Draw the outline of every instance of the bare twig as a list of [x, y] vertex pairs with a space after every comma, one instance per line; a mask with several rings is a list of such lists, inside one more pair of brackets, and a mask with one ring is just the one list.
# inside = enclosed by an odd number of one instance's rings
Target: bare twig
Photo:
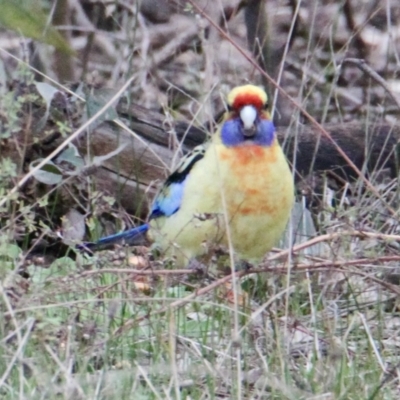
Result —
[[348, 29], [350, 30], [353, 36], [354, 44], [355, 44], [354, 48], [358, 51], [361, 57], [365, 57], [367, 53], [366, 46], [360, 34], [360, 28], [355, 23], [353, 10], [351, 4], [351, 0], [345, 0], [343, 4], [343, 10]]
[[376, 81], [380, 86], [382, 86], [395, 103], [400, 110], [400, 101], [393, 93], [390, 89], [385, 80], [375, 71], [362, 59], [350, 58], [343, 59], [343, 63], [351, 64], [357, 66], [360, 70], [366, 74], [372, 79]]
[[312, 246], [318, 243], [325, 242], [331, 242], [336, 239], [350, 236], [352, 237], [367, 238], [371, 238], [392, 241], [400, 241], [400, 235], [395, 235], [379, 233], [375, 232], [357, 231], [342, 231], [318, 236], [303, 243], [299, 244], [295, 246], [291, 249], [285, 250], [279, 253], [267, 258], [266, 262], [288, 256], [291, 252], [295, 253], [299, 251]]

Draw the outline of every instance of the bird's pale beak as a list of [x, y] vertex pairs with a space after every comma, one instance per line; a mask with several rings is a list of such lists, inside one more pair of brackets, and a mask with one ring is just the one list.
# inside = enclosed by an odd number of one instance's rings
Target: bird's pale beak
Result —
[[240, 111], [240, 117], [242, 121], [244, 129], [244, 134], [247, 138], [248, 137], [254, 136], [255, 132], [256, 132], [255, 121], [257, 117], [257, 111], [254, 107], [250, 105], [245, 105]]

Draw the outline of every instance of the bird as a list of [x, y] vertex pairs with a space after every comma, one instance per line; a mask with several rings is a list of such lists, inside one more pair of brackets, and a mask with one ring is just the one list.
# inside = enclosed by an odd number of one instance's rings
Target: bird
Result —
[[268, 98], [266, 92], [260, 87], [250, 84], [246, 84], [232, 89], [228, 95], [226, 111], [220, 126], [208, 142], [195, 148], [181, 159], [177, 167], [165, 181], [152, 203], [147, 223], [120, 233], [102, 238], [93, 243], [86, 243], [83, 247], [94, 249], [123, 241], [132, 244], [139, 243], [144, 236], [152, 242], [166, 254], [173, 257], [177, 266], [187, 265], [191, 260], [209, 254], [215, 246], [224, 246], [234, 251], [235, 256], [242, 260], [253, 263], [259, 262], [265, 255], [280, 239], [288, 222], [294, 201], [294, 185], [292, 172], [276, 136], [276, 131], [268, 109]]

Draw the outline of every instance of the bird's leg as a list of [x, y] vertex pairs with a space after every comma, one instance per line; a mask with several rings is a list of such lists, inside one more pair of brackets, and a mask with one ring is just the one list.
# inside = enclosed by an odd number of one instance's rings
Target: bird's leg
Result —
[[[214, 246], [214, 252], [215, 264], [217, 265], [217, 269], [221, 271], [226, 274], [231, 273], [232, 267], [231, 258], [229, 252], [225, 246]], [[237, 271], [250, 269], [253, 265], [246, 260], [241, 258], [236, 254], [233, 255], [234, 270]]]

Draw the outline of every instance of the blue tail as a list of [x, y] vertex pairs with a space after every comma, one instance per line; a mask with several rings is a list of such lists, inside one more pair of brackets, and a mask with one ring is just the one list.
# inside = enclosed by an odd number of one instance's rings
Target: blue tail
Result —
[[107, 247], [111, 245], [115, 244], [140, 245], [146, 243], [146, 235], [145, 235], [149, 228], [149, 224], [145, 224], [138, 227], [132, 228], [126, 231], [122, 232], [99, 239], [97, 242], [87, 242], [81, 245], [77, 246], [79, 250], [96, 250]]

